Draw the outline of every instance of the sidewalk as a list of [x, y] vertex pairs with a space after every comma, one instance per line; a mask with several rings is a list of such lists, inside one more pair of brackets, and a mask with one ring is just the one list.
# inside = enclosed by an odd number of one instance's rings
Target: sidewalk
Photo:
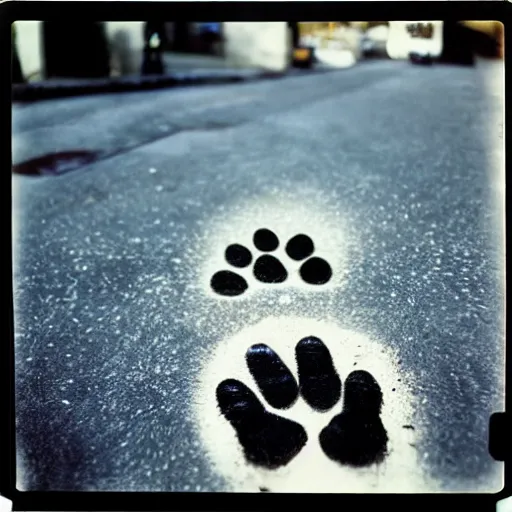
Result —
[[238, 70], [234, 71], [222, 69], [213, 71], [209, 70], [196, 70], [168, 73], [164, 75], [142, 76], [134, 76], [114, 78], [83, 80], [74, 80], [68, 79], [33, 82], [22, 84], [13, 84], [12, 89], [12, 102], [27, 102], [82, 95], [129, 92], [193, 85], [220, 84], [268, 78], [281, 78], [286, 72], [278, 73], [274, 72], [250, 70]]
[[255, 68], [239, 68], [229, 67], [224, 58], [213, 56], [188, 54], [164, 53], [163, 58], [166, 71], [164, 75], [156, 75], [146, 76], [138, 75], [98, 79], [56, 79], [12, 85], [12, 102], [28, 102], [83, 95], [129, 92], [160, 89], [165, 88], [196, 85], [213, 85], [255, 80], [280, 78], [292, 75], [329, 71], [331, 68], [320, 65], [308, 70], [292, 68], [281, 72], [264, 70]]
[[225, 70], [238, 71], [244, 68], [237, 68], [230, 67], [226, 59], [222, 57], [211, 55], [203, 55], [186, 53], [164, 52], [163, 55], [163, 60], [166, 72], [200, 70]]

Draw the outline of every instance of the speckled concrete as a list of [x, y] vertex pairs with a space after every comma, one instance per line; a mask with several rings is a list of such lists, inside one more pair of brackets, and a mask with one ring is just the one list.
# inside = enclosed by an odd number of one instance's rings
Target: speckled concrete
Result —
[[[489, 92], [485, 81], [502, 72], [499, 64], [481, 63], [477, 68], [417, 67], [398, 62], [378, 62], [327, 74], [229, 86], [61, 100], [14, 108], [13, 118], [13, 156], [15, 164], [52, 151], [81, 148], [101, 151], [104, 159], [86, 168], [55, 178], [13, 177], [16, 238], [15, 255], [16, 393], [18, 443], [26, 471], [19, 486], [30, 489], [191, 490], [222, 490], [224, 481], [207, 464], [191, 421], [190, 402], [199, 361], [218, 339], [220, 327], [187, 322], [195, 307], [191, 285], [193, 251], [209, 218], [231, 205], [269, 192], [300, 200], [299, 185], [334, 196], [345, 213], [344, 220], [361, 236], [361, 254], [350, 266], [346, 285], [334, 298], [339, 318], [399, 349], [403, 366], [417, 375], [416, 397], [429, 433], [418, 448], [432, 475], [444, 482], [444, 490], [499, 489], [499, 467], [487, 453], [488, 415], [502, 408], [503, 331], [502, 188], [496, 168], [501, 152], [499, 128], [500, 94]], [[208, 320], [216, 306], [211, 301]]]

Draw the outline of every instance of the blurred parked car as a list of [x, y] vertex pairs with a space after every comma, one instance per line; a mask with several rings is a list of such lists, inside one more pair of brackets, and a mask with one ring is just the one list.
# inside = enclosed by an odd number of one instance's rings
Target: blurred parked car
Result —
[[361, 52], [363, 57], [388, 57], [386, 46], [389, 35], [389, 27], [386, 25], [380, 25], [368, 29], [363, 35], [361, 41]]
[[419, 52], [415, 51], [416, 52], [411, 52], [409, 55], [409, 59], [413, 64], [432, 65], [434, 60], [432, 56], [428, 53]]

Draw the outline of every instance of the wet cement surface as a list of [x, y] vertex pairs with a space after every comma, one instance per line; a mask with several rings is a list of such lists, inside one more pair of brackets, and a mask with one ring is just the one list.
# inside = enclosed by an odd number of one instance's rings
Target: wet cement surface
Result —
[[417, 376], [416, 398], [429, 433], [417, 450], [446, 490], [500, 487], [495, 464], [486, 451], [489, 414], [502, 408], [503, 310], [501, 185], [496, 168], [499, 146], [500, 95], [487, 93], [486, 80], [495, 81], [501, 65], [484, 63], [475, 68], [437, 66], [424, 68], [398, 62], [379, 62], [328, 74], [235, 85], [49, 101], [13, 109], [13, 160], [15, 164], [57, 151], [87, 150], [99, 153], [98, 162], [60, 176], [37, 177], [14, 175], [16, 380], [17, 439], [26, 467], [22, 486], [29, 489], [192, 490], [221, 490], [225, 484], [206, 461], [192, 423], [190, 407], [199, 360], [216, 340], [207, 326], [195, 327], [186, 318], [196, 305], [186, 292], [191, 285], [192, 246], [208, 219], [235, 201], [251, 200], [272, 191], [293, 197], [295, 189], [306, 187], [335, 194], [343, 218], [360, 233], [363, 256], [350, 265], [346, 286], [336, 295], [338, 316], [343, 319], [351, 312], [350, 323], [399, 349], [403, 366]]

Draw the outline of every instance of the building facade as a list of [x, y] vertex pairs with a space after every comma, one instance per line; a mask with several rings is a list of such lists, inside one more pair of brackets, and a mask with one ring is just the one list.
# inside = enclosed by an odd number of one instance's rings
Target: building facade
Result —
[[[85, 27], [82, 31], [82, 40], [69, 41], [76, 33], [76, 27], [56, 26], [49, 27], [46, 22], [32, 21], [16, 21], [17, 38], [16, 45], [23, 74], [26, 80], [38, 80], [48, 78], [56, 74], [53, 70], [63, 68], [56, 61], [64, 61], [69, 69], [83, 68], [83, 61], [89, 57], [102, 59], [103, 55], [95, 47], [102, 44], [95, 40], [105, 38], [109, 69], [107, 74], [113, 76], [140, 75], [146, 41], [145, 40], [145, 22], [101, 22], [101, 31], [96, 27]], [[165, 44], [162, 50], [187, 53], [210, 53], [224, 59], [227, 66], [236, 67], [254, 67], [277, 71], [284, 71], [288, 65], [291, 48], [290, 32], [286, 22], [230, 22], [214, 24], [184, 23], [165, 23]], [[198, 37], [206, 24], [209, 33], [217, 31], [221, 36], [222, 42], [212, 51], [211, 46], [205, 47], [205, 38]], [[79, 49], [93, 45], [96, 52], [87, 51], [87, 55], [81, 55]], [[89, 45], [84, 44], [83, 38], [89, 40]]]

